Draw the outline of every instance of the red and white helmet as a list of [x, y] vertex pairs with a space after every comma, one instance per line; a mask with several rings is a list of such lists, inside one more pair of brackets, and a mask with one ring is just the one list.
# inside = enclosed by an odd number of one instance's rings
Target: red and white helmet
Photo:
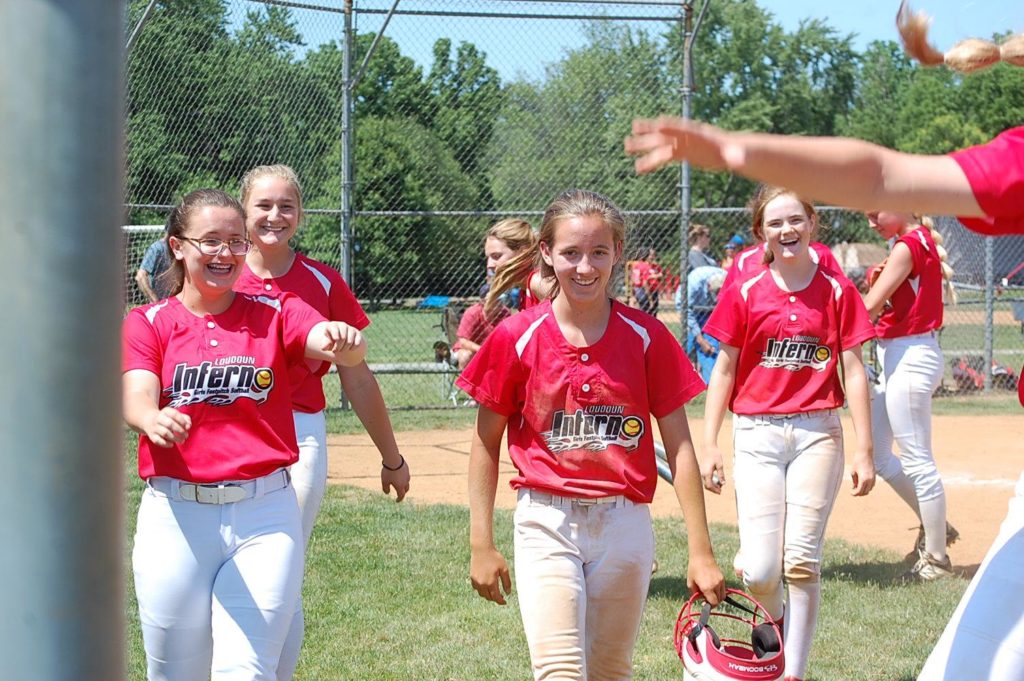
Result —
[[[713, 610], [700, 593], [694, 594], [681, 609], [675, 627], [675, 646], [684, 668], [684, 681], [780, 681], [785, 672], [785, 661], [780, 626], [756, 600], [741, 590], [728, 589], [725, 603], [743, 614]], [[739, 629], [747, 638], [728, 638]], [[697, 600], [703, 601], [700, 610], [696, 609]]]

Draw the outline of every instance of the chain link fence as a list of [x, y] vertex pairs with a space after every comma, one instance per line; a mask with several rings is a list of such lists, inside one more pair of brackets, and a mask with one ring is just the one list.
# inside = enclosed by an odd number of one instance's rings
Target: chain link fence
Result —
[[[289, 2], [278, 0], [163, 0], [148, 13], [148, 0], [132, 0], [125, 35], [137, 32], [128, 57], [126, 208], [125, 301], [130, 306], [145, 302], [134, 280], [146, 247], [158, 236], [168, 208], [185, 192], [206, 185], [237, 193], [241, 176], [255, 164], [290, 164], [302, 179], [307, 216], [295, 246], [342, 272], [371, 317], [369, 358], [392, 409], [460, 405], [451, 366], [435, 361], [435, 343], [451, 341], [453, 312], [477, 300], [484, 277], [483, 235], [491, 224], [505, 217], [522, 217], [536, 226], [546, 204], [565, 188], [581, 187], [607, 194], [625, 210], [631, 222], [625, 261], [638, 259], [654, 248], [665, 271], [678, 273], [686, 246], [678, 167], [639, 178], [621, 147], [633, 117], [680, 111], [684, 19], [680, 2], [444, 0]], [[962, 302], [949, 310], [942, 342], [948, 356], [991, 357], [1011, 366], [1023, 343], [1017, 306], [1024, 305], [1021, 242], [999, 241], [987, 270], [984, 243], [952, 222], [945, 230]], [[823, 239], [853, 268], [885, 253], [859, 214], [823, 210]], [[695, 209], [690, 220], [710, 226], [715, 257], [733, 234], [750, 235], [743, 209]], [[679, 333], [679, 315], [672, 303], [678, 276], [665, 279], [659, 316]], [[615, 294], [627, 300], [626, 268], [617, 273]], [[333, 403], [339, 403], [337, 379], [324, 379]], [[842, 247], [845, 242], [876, 246]]]

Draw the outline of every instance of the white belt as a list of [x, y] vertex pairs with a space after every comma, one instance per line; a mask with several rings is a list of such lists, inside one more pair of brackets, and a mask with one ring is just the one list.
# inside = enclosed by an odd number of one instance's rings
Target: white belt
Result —
[[825, 409], [823, 410], [815, 410], [806, 412], [802, 412], [782, 414], [759, 414], [747, 415], [741, 414], [736, 416], [739, 418], [745, 418], [754, 420], [756, 422], [763, 423], [778, 420], [791, 420], [813, 418], [824, 416], [828, 416], [836, 414], [836, 409]]
[[221, 505], [237, 502], [283, 489], [290, 484], [290, 474], [287, 469], [283, 468], [254, 480], [196, 484], [169, 477], [152, 477], [147, 482], [150, 487], [173, 499], [178, 499], [200, 503]]
[[595, 497], [594, 498], [562, 496], [521, 487], [519, 491], [519, 498], [527, 498], [530, 502], [554, 507], [567, 508], [574, 506], [587, 506], [603, 504], [613, 504], [617, 507], [632, 506], [636, 503], [622, 495]]

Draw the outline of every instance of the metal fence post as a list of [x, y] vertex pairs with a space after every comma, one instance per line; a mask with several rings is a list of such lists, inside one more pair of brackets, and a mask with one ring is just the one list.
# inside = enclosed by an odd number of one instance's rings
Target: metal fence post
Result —
[[0, 101], [0, 183], [20, 207], [5, 216], [0, 284], [5, 292], [5, 333], [0, 334], [0, 355], [7, 360], [0, 395], [0, 461], [11, 476], [0, 499], [0, 589], [5, 614], [0, 620], [0, 657], [4, 679], [124, 679], [124, 485], [120, 405], [119, 330], [123, 303], [120, 294], [122, 175], [124, 2], [81, 2], [77, 0], [24, 0], [0, 3], [0, 25], [9, 27], [0, 43], [0, 79], [6, 91]]
[[992, 373], [994, 346], [994, 283], [995, 278], [994, 269], [994, 237], [985, 237], [985, 317], [984, 340], [984, 391], [988, 394], [992, 389]]

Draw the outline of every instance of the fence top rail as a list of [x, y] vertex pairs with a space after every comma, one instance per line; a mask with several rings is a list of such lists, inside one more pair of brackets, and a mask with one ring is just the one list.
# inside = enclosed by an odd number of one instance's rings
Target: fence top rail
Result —
[[[372, 15], [379, 14], [418, 16], [445, 16], [475, 18], [501, 18], [562, 19], [576, 20], [581, 19], [609, 20], [658, 21], [674, 21], [679, 19], [682, 14], [683, 3], [678, 0], [512, 0], [518, 4], [532, 5], [553, 4], [560, 4], [572, 6], [601, 5], [641, 7], [646, 8], [673, 8], [677, 10], [672, 16], [657, 16], [637, 15], [615, 16], [604, 14], [557, 14], [527, 11], [486, 12], [482, 11], [452, 10], [413, 10], [401, 8], [391, 8], [359, 7], [357, 2], [353, 2], [351, 13]], [[255, 0], [262, 4], [340, 14], [348, 13], [346, 8], [291, 0]], [[497, 3], [492, 0], [492, 5]]]

